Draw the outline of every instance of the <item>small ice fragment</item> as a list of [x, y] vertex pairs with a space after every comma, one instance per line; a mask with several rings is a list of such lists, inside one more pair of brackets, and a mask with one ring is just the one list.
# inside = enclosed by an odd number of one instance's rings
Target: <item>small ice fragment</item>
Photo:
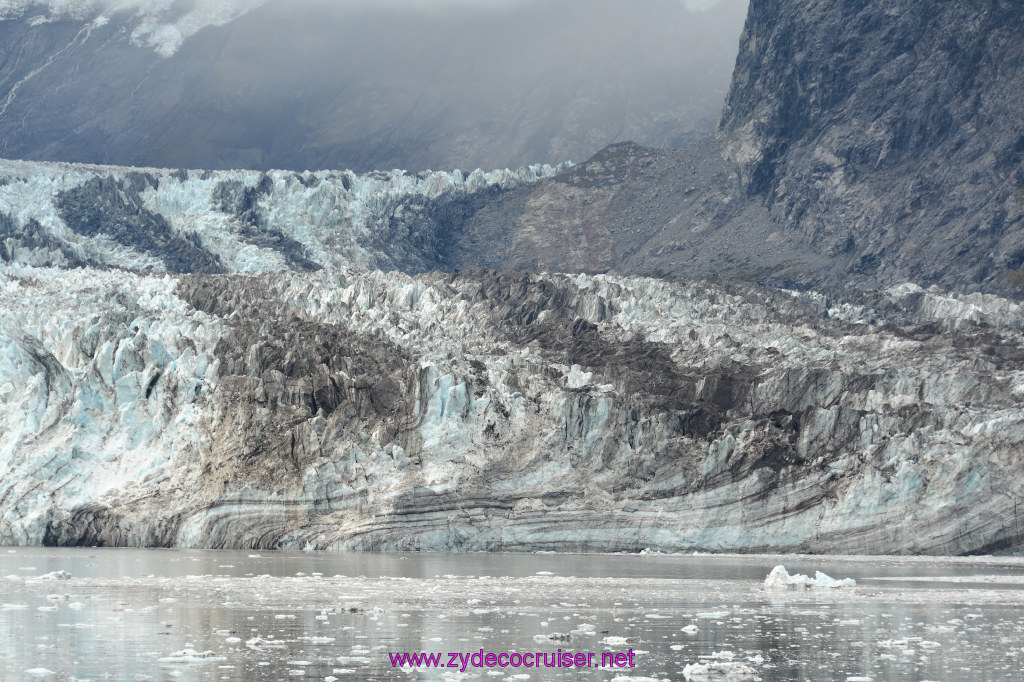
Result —
[[75, 610], [80, 610], [85, 608], [85, 604], [84, 604], [80, 602], [73, 602], [69, 604], [68, 603], [68, 608]]
[[866, 676], [849, 676], [846, 678], [847, 682], [873, 682], [873, 678]]
[[25, 671], [25, 673], [34, 677], [43, 677], [55, 674], [54, 672], [45, 668], [40, 667], [38, 668], [33, 668]]
[[533, 637], [534, 641], [541, 643], [546, 642], [568, 642], [572, 641], [572, 637], [571, 633], [567, 633], [553, 632], [555, 633], [543, 634], [538, 634]]
[[699, 628], [695, 625], [691, 624], [682, 628], [681, 631], [689, 635], [693, 635], [699, 632]]
[[760, 680], [756, 670], [739, 662], [712, 662], [688, 664], [684, 667], [683, 672], [685, 679], [698, 681], [723, 679], [734, 680]]
[[540, 571], [535, 574], [535, 575], [542, 576], [548, 576], [555, 575], [551, 572], [547, 571]]
[[200, 652], [189, 648], [172, 653], [168, 656], [159, 658], [159, 662], [164, 663], [185, 663], [192, 664], [226, 660], [225, 657], [217, 655], [211, 650]]
[[602, 643], [608, 646], [623, 646], [639, 644], [641, 642], [640, 638], [636, 637], [608, 636], [601, 640]]
[[727, 611], [717, 611], [713, 612], [708, 612], [700, 613], [696, 614], [696, 617], [704, 619], [719, 619], [727, 617], [730, 613]]
[[167, 603], [167, 604], [176, 602], [176, 599], [168, 597], [166, 598], [162, 598], [158, 601], [161, 603]]
[[43, 580], [69, 580], [73, 577], [68, 572], [61, 570], [51, 572], [38, 576], [38, 579]]
[[667, 619], [671, 618], [671, 616], [655, 613], [648, 613], [650, 614], [645, 614], [645, 618], [650, 619]]
[[14, 604], [0, 604], [0, 611], [17, 610], [23, 610], [28, 608], [28, 605]]

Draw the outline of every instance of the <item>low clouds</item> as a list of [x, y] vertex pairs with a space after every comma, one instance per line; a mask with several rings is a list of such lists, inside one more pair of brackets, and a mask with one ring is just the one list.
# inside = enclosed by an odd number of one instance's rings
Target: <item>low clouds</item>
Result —
[[40, 14], [37, 23], [60, 18], [97, 19], [102, 23], [104, 14], [132, 13], [141, 20], [132, 33], [132, 40], [137, 44], [150, 47], [163, 57], [174, 55], [186, 39], [205, 27], [224, 25], [263, 4], [268, 0], [199, 0], [186, 11], [182, 11], [182, 3], [177, 0], [49, 0], [42, 2], [35, 0], [0, 0], [0, 20], [25, 16], [34, 12]]
[[[180, 0], [0, 0], [0, 20], [23, 17], [32, 13], [37, 13], [36, 23], [65, 18], [84, 20], [91, 19], [104, 23], [107, 15], [132, 12], [140, 21], [132, 32], [132, 40], [137, 45], [149, 47], [163, 57], [170, 57], [179, 50], [184, 41], [205, 27], [224, 25], [269, 2], [286, 3], [290, 0], [198, 0], [193, 3], [184, 3]], [[519, 5], [542, 0], [324, 0], [324, 4], [336, 10], [340, 7], [387, 7], [420, 11], [450, 7], [464, 7], [468, 9], [498, 9], [512, 5]], [[678, 0], [682, 5], [692, 12], [704, 12], [720, 4], [724, 0]]]

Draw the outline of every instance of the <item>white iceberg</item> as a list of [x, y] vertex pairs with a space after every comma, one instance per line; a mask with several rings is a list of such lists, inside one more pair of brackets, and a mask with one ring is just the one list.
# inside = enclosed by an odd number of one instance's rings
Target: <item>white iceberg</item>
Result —
[[778, 564], [766, 578], [764, 584], [767, 589], [783, 590], [788, 589], [823, 588], [847, 588], [856, 586], [856, 581], [849, 578], [837, 580], [817, 570], [813, 579], [803, 574], [790, 575], [784, 566]]

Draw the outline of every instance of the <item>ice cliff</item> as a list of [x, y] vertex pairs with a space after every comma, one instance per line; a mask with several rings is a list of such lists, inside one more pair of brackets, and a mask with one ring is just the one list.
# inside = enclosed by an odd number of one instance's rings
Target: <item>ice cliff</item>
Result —
[[1017, 507], [1024, 491], [1024, 324], [1018, 304], [989, 295], [954, 295], [907, 286], [861, 297], [765, 290], [745, 285], [673, 284], [654, 279], [494, 272], [408, 274], [350, 267], [253, 275], [133, 273], [111, 268], [58, 269], [13, 263], [0, 270], [0, 543], [203, 547], [464, 550], [720, 550], [963, 554], [1019, 549]]

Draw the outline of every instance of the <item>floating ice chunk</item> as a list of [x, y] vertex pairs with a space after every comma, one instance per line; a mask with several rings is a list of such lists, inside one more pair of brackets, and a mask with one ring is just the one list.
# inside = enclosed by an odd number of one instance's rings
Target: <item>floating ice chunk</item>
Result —
[[68, 603], [68, 608], [75, 610], [80, 610], [85, 608], [85, 604], [84, 604], [80, 602], [73, 602], [69, 604]]
[[682, 632], [689, 635], [694, 635], [701, 630], [695, 625], [691, 624], [686, 626], [681, 629]]
[[237, 637], [232, 636], [225, 639], [225, 643], [230, 644], [236, 644], [241, 642], [241, 639]]
[[198, 664], [217, 661], [223, 661], [227, 659], [223, 656], [219, 656], [211, 650], [199, 652], [189, 648], [173, 653], [168, 656], [159, 658], [159, 662], [164, 663], [175, 663]]
[[551, 572], [547, 571], [540, 571], [535, 573], [535, 575], [542, 576], [548, 576], [555, 575]]
[[623, 646], [639, 644], [641, 641], [639, 637], [608, 636], [602, 639], [600, 642], [608, 646]]
[[272, 649], [277, 649], [284, 648], [288, 645], [283, 641], [269, 640], [258, 637], [254, 637], [246, 640], [246, 647], [258, 651], [262, 651]]
[[45, 668], [40, 667], [38, 668], [33, 668], [25, 671], [26, 674], [35, 677], [44, 677], [55, 674], [54, 672]]
[[0, 604], [0, 611], [19, 610], [23, 610], [28, 608], [28, 605], [16, 604]]
[[36, 578], [42, 580], [69, 580], [72, 578], [71, 574], [67, 572], [62, 570], [58, 570], [41, 575]]
[[655, 613], [648, 613], [650, 614], [645, 614], [645, 618], [650, 619], [667, 619], [671, 618], [671, 616]]
[[729, 611], [715, 611], [713, 612], [705, 612], [696, 614], [696, 617], [704, 619], [719, 619], [727, 617], [729, 615]]
[[688, 680], [702, 681], [707, 680], [761, 680], [754, 668], [738, 662], [711, 662], [709, 663], [696, 663], [686, 665], [683, 670], [684, 677]]
[[836, 580], [818, 570], [813, 579], [803, 574], [790, 575], [784, 566], [780, 565], [773, 568], [771, 572], [766, 578], [764, 584], [767, 589], [793, 589], [816, 588], [839, 588], [856, 587], [856, 582], [852, 579]]
[[543, 634], [538, 634], [533, 637], [534, 641], [541, 643], [548, 642], [568, 642], [572, 641], [572, 634], [568, 633], [564, 633], [554, 632], [555, 633]]
[[849, 676], [846, 678], [847, 682], [873, 682], [873, 678], [866, 676]]

